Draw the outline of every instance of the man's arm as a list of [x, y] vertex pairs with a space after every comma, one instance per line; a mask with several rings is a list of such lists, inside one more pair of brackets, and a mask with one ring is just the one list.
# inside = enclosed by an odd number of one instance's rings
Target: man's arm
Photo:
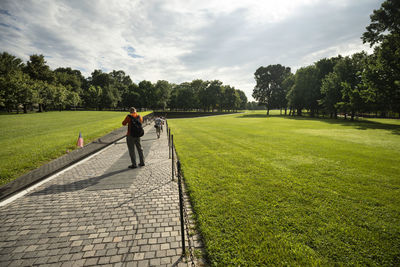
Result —
[[124, 124], [124, 126], [128, 124], [129, 120], [129, 116], [128, 114], [122, 123], [123, 126]]

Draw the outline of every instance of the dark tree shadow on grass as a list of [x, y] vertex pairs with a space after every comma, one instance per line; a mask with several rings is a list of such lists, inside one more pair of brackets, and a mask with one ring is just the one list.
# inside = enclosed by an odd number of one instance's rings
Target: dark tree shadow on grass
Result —
[[253, 118], [263, 118], [267, 119], [273, 117], [277, 117], [290, 120], [305, 121], [317, 121], [321, 122], [335, 125], [348, 126], [354, 127], [359, 130], [377, 129], [390, 131], [391, 133], [396, 135], [400, 135], [400, 125], [389, 124], [378, 122], [366, 120], [356, 120], [352, 121], [348, 119], [348, 120], [341, 118], [336, 119], [316, 117], [298, 116], [273, 115], [260, 114], [243, 114], [243, 115], [236, 117], [240, 119]]

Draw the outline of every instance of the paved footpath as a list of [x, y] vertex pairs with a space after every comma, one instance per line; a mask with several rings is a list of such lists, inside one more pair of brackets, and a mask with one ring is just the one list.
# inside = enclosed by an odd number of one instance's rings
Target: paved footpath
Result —
[[135, 169], [129, 169], [130, 161], [125, 138], [111, 145], [89, 159], [83, 161], [59, 174], [54, 178], [12, 202], [0, 207], [0, 266], [88, 266], [92, 265], [123, 266], [188, 266], [183, 257], [181, 247], [178, 187], [177, 182], [171, 180], [171, 161], [169, 157], [167, 136], [165, 130], [160, 139], [156, 138], [154, 127], [149, 126], [145, 128], [146, 133], [142, 138], [142, 145], [144, 149], [146, 166]]

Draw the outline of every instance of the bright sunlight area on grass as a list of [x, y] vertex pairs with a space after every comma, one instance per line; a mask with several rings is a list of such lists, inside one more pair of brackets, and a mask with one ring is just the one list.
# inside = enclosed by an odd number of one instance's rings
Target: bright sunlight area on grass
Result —
[[184, 175], [198, 222], [198, 227], [204, 238], [207, 252], [212, 264], [218, 266], [305, 265], [397, 265], [400, 261], [400, 161], [400, 120], [373, 120], [351, 121], [281, 116], [265, 116], [265, 111], [242, 114], [202, 118], [169, 120], [178, 154], [181, 159]]

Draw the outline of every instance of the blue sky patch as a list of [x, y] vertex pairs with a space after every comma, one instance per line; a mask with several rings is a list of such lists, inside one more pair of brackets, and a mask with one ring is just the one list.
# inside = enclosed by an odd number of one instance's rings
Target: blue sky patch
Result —
[[21, 29], [15, 26], [8, 24], [0, 22], [0, 26], [7, 27], [5, 28], [9, 28], [19, 31], [21, 31]]
[[9, 12], [8, 10], [0, 9], [0, 14], [5, 15], [12, 16]]
[[128, 55], [129, 56], [133, 58], [142, 58], [144, 57], [136, 54], [134, 53], [136, 52], [134, 48], [130, 46], [122, 47], [126, 50], [124, 51], [127, 51]]

